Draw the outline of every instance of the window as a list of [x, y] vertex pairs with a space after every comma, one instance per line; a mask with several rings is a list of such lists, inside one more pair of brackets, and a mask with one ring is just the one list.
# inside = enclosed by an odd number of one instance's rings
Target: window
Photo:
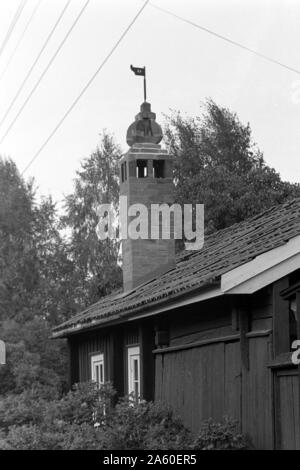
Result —
[[96, 354], [98, 355], [93, 355], [91, 358], [91, 380], [96, 383], [99, 388], [103, 385], [105, 381], [104, 368], [104, 355], [102, 354]]
[[153, 160], [153, 177], [156, 178], [164, 178], [164, 160]]
[[136, 163], [136, 177], [139, 178], [143, 178], [148, 176], [147, 160], [137, 160]]
[[138, 345], [134, 347], [129, 347], [128, 350], [128, 395], [133, 394], [135, 401], [138, 401], [140, 397], [140, 349]]
[[126, 181], [127, 179], [127, 166], [126, 162], [125, 162], [121, 164], [121, 178], [122, 182]]

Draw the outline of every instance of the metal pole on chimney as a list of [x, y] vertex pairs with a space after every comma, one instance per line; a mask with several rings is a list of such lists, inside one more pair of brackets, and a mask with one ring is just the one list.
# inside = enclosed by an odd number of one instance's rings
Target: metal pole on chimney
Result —
[[146, 102], [146, 97], [147, 99], [146, 92], [146, 67], [144, 67], [144, 102]]

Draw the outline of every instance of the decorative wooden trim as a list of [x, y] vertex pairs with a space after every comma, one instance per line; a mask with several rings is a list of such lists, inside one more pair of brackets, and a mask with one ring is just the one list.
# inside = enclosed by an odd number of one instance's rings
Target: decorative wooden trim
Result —
[[280, 291], [280, 295], [285, 299], [288, 299], [296, 294], [296, 292], [300, 292], [300, 282], [295, 283], [297, 284], [292, 285], [285, 289], [281, 292]]
[[283, 369], [279, 369], [276, 373], [278, 377], [287, 376], [297, 376], [298, 374], [298, 373], [297, 369], [291, 368], [281, 368]]
[[229, 294], [252, 294], [261, 289], [288, 275], [289, 273], [298, 268], [300, 268], [300, 253], [296, 254], [288, 259], [283, 261], [277, 265], [261, 272], [244, 282], [240, 283], [234, 287], [228, 290], [225, 290], [224, 293]]
[[246, 333], [246, 338], [251, 338], [264, 337], [269, 336], [272, 332], [271, 328], [266, 330], [253, 331]]
[[[152, 352], [155, 354], [159, 354], [164, 353], [171, 352], [179, 350], [188, 349], [219, 343], [226, 342], [234, 342], [240, 340], [240, 334], [233, 334], [235, 335], [230, 335], [216, 338], [212, 338], [198, 341], [190, 343], [167, 347], [154, 349]], [[269, 336], [273, 332], [270, 330], [262, 330], [260, 331], [255, 331], [247, 333], [246, 336], [248, 338], [253, 338]]]
[[221, 282], [221, 289], [224, 293], [241, 294], [250, 294], [263, 287], [283, 277], [293, 270], [300, 266], [300, 254], [299, 250], [300, 242], [300, 235], [291, 239], [285, 244], [260, 255], [251, 261], [240, 266], [222, 275]]
[[285, 369], [289, 368], [291, 370], [295, 368], [295, 365], [289, 360], [288, 360], [280, 362], [281, 361], [275, 361], [268, 364], [267, 363], [267, 367], [273, 370]]
[[203, 290], [203, 292], [199, 293], [194, 293], [193, 295], [180, 300], [174, 301], [170, 300], [168, 304], [161, 307], [155, 308], [149, 311], [142, 313], [131, 318], [127, 318], [126, 321], [131, 321], [156, 315], [167, 311], [172, 310], [179, 308], [183, 306], [189, 305], [209, 299], [218, 297], [223, 295], [223, 293], [219, 287], [213, 286], [212, 288]]
[[160, 354], [189, 349], [195, 348], [212, 344], [220, 343], [225, 342], [232, 342], [237, 341], [241, 338], [239, 334], [234, 334], [236, 335], [232, 335], [215, 338], [208, 339], [199, 341], [192, 343], [181, 345], [172, 346], [164, 348], [156, 349], [152, 351], [155, 354]]

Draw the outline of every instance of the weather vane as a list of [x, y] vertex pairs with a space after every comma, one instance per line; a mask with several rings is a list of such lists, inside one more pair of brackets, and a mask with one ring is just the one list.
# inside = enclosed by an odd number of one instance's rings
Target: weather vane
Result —
[[131, 69], [135, 74], [136, 75], [145, 77], [144, 78], [144, 100], [146, 103], [146, 67], [135, 67], [131, 65], [130, 67]]

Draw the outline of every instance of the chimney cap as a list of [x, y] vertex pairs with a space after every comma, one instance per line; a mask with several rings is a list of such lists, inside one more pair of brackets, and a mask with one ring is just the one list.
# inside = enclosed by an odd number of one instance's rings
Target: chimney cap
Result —
[[150, 143], [159, 144], [163, 137], [162, 130], [161, 126], [156, 122], [156, 114], [151, 111], [151, 104], [145, 101], [141, 104], [140, 111], [136, 116], [134, 121], [129, 127], [127, 131], [127, 135], [126, 140], [128, 145], [131, 146], [136, 143]]

